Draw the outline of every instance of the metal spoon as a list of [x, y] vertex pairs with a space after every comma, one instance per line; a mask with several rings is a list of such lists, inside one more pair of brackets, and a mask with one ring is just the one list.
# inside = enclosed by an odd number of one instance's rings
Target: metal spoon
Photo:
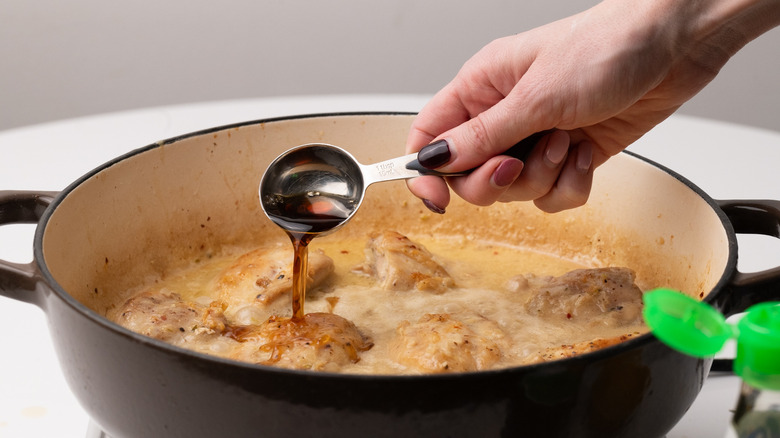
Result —
[[[369, 165], [360, 164], [347, 150], [329, 144], [313, 143], [295, 147], [283, 153], [272, 162], [263, 175], [259, 189], [260, 202], [264, 213], [273, 221], [287, 232], [322, 235], [336, 230], [348, 222], [362, 204], [367, 186], [377, 182], [412, 178], [425, 175], [450, 176], [464, 175], [470, 172], [454, 173], [441, 173], [421, 166], [415, 153]], [[527, 138], [511, 148], [506, 154], [524, 159], [542, 135], [548, 132], [542, 132]]]

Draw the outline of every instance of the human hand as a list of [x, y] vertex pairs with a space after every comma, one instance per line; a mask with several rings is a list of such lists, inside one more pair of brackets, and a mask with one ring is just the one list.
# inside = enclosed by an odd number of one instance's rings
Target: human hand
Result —
[[[740, 47], [778, 23], [777, 0], [742, 8], [736, 6], [743, 0], [715, 0], [711, 2], [607, 0], [584, 12], [527, 32], [496, 40], [472, 57], [449, 84], [436, 94], [415, 119], [407, 143], [407, 153], [421, 150], [419, 160], [424, 166], [448, 173], [477, 168], [467, 176], [442, 178], [427, 176], [408, 181], [409, 188], [433, 211], [443, 212], [450, 199], [448, 185], [460, 196], [473, 204], [488, 205], [494, 202], [533, 200], [540, 209], [552, 212], [583, 205], [589, 196], [594, 169], [635, 141], [701, 90]], [[524, 162], [503, 154], [510, 146], [534, 133], [551, 129]]]

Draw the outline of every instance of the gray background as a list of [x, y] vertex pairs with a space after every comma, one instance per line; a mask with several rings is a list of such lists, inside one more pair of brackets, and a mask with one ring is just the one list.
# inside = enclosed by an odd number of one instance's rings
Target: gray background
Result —
[[[196, 0], [109, 2], [101, 0], [41, 1], [8, 0], [0, 4], [0, 129], [105, 112], [200, 101], [273, 96], [348, 93], [433, 93], [452, 78], [464, 61], [492, 39], [520, 32], [584, 10], [596, 3], [592, 0], [483, 0], [477, 1], [413, 0], [225, 0], [220, 2]], [[775, 29], [751, 43], [727, 64], [717, 79], [679, 112], [780, 130], [780, 29]]]

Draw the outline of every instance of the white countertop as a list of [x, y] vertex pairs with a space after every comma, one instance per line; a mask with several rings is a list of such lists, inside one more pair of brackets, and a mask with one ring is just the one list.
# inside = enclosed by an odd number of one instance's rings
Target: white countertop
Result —
[[[172, 136], [226, 124], [286, 115], [356, 111], [419, 111], [429, 96], [399, 95], [369, 95], [365, 96], [329, 96], [239, 100], [153, 108], [62, 121], [0, 132], [0, 190], [60, 190], [90, 170], [123, 153]], [[86, 436], [89, 419], [69, 390], [60, 371], [50, 338], [45, 314], [35, 306], [0, 297], [0, 438], [82, 438]], [[780, 160], [780, 133], [684, 116], [673, 116], [629, 148], [684, 175], [715, 199], [780, 199], [780, 179], [776, 167]], [[709, 377], [696, 402], [675, 429], [668, 434], [669, 438], [723, 436], [737, 395], [739, 380], [732, 376]], [[751, 271], [780, 265], [780, 244], [775, 239], [740, 236], [740, 270]], [[32, 225], [0, 226], [0, 259], [16, 262], [29, 262], [32, 258]]]

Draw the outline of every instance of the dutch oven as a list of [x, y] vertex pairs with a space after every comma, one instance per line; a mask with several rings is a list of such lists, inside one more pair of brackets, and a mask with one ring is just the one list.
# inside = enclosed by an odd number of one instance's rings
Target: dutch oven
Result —
[[[685, 413], [701, 389], [712, 363], [673, 352], [649, 333], [598, 351], [558, 361], [492, 371], [411, 376], [349, 375], [286, 370], [216, 358], [184, 350], [129, 331], [104, 318], [105, 312], [145, 277], [163, 274], [222, 246], [258, 242], [280, 230], [262, 215], [257, 196], [259, 180], [268, 163], [281, 152], [300, 143], [323, 142], [342, 146], [363, 162], [375, 162], [399, 155], [414, 114], [354, 113], [280, 118], [225, 126], [178, 137], [143, 147], [102, 165], [60, 192], [0, 192], [0, 224], [37, 223], [33, 262], [24, 265], [0, 261], [0, 294], [39, 306], [46, 314], [60, 364], [69, 385], [89, 415], [110, 437], [126, 437], [405, 436], [656, 437], [664, 435]], [[780, 204], [776, 201], [715, 201], [678, 174], [636, 155], [624, 151], [597, 170], [591, 198], [586, 206], [557, 214], [541, 213], [529, 203], [509, 203], [480, 208], [455, 199], [444, 215], [424, 215], [424, 206], [399, 182], [373, 186], [355, 219], [339, 233], [382, 226], [390, 220], [399, 231], [424, 230], [433, 236], [453, 234], [511, 244], [633, 268], [644, 284], [683, 290], [732, 315], [753, 303], [779, 298], [780, 269], [748, 274], [737, 271], [737, 233], [760, 233], [777, 237], [780, 226]]]

